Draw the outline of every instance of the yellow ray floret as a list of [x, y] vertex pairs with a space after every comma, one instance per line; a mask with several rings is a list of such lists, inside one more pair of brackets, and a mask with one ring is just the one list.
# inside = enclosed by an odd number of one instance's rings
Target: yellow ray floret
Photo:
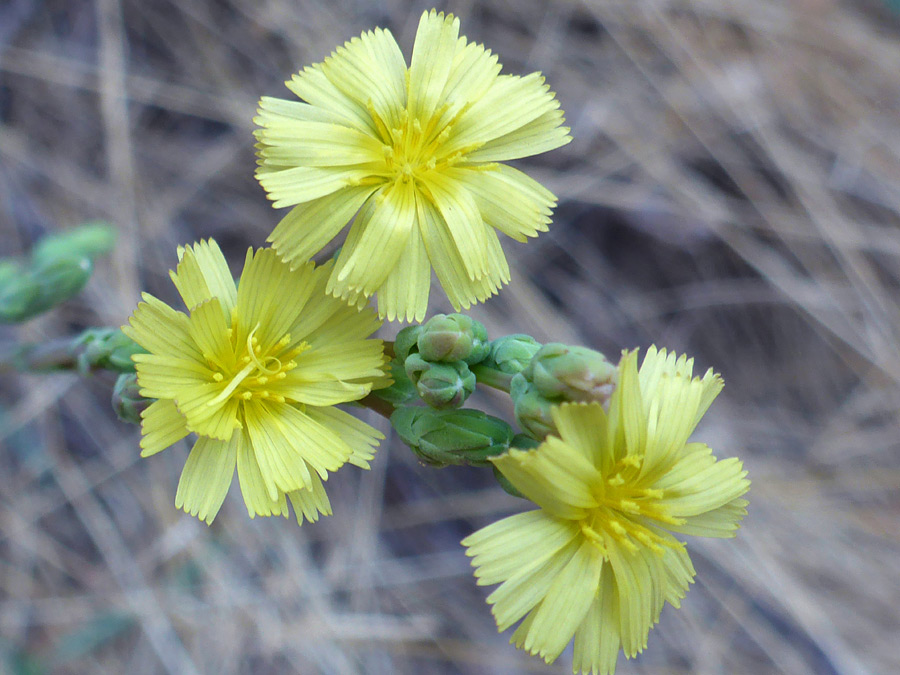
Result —
[[474, 533], [463, 541], [480, 585], [501, 584], [488, 598], [500, 631], [522, 620], [511, 639], [517, 646], [552, 663], [574, 637], [573, 673], [613, 674], [620, 649], [631, 659], [646, 646], [648, 635], [666, 602], [678, 607], [695, 573], [684, 544], [673, 533], [732, 538], [746, 512], [748, 483], [741, 462], [733, 458], [717, 460], [707, 446], [687, 440], [722, 386], [720, 377], [710, 370], [701, 378], [692, 377], [693, 360], [650, 347], [638, 371], [636, 351], [625, 353], [619, 366], [618, 384], [607, 411], [598, 403], [565, 403], [551, 410], [558, 434], [549, 436], [539, 447], [528, 451], [513, 450], [492, 460], [508, 480], [541, 509], [505, 518]]
[[328, 283], [328, 292], [348, 300], [377, 294], [380, 317], [421, 321], [426, 312], [433, 268], [452, 305], [459, 311], [487, 298], [509, 281], [509, 269], [497, 235], [498, 231], [521, 242], [547, 229], [556, 199], [552, 193], [520, 171], [500, 163], [558, 148], [571, 140], [555, 95], [537, 72], [523, 77], [500, 74], [501, 67], [491, 52], [459, 35], [459, 19], [433, 10], [421, 16], [409, 67], [389, 30], [368, 31], [339, 48], [322, 62], [305, 68], [285, 84], [302, 102], [262, 97], [256, 119], [259, 163], [257, 177], [276, 207], [293, 206], [268, 239], [284, 259], [300, 264], [318, 252], [352, 220], [352, 224]]
[[179, 249], [180, 262], [171, 276], [189, 312], [179, 312], [146, 293], [123, 331], [150, 353], [135, 356], [138, 382], [143, 396], [158, 399], [142, 413], [142, 456], [155, 454], [193, 432], [198, 437], [188, 458], [176, 493], [176, 506], [210, 524], [221, 507], [236, 470], [249, 515], [287, 515], [287, 500], [293, 504], [299, 523], [331, 512], [322, 482], [347, 461], [365, 468], [382, 434], [333, 405], [361, 399], [385, 378], [382, 341], [368, 338], [381, 325], [371, 308], [357, 309], [324, 293], [332, 264], [316, 268], [311, 262], [292, 269], [270, 249], [248, 250], [240, 285], [236, 286], [223, 255], [213, 240]]

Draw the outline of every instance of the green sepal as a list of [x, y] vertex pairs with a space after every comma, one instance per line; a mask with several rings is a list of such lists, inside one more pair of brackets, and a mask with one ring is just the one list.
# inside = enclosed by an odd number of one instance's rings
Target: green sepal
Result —
[[125, 423], [141, 424], [141, 413], [151, 405], [154, 399], [143, 398], [140, 394], [140, 387], [137, 382], [136, 373], [121, 373], [117, 379], [112, 394], [111, 403], [118, 418]]
[[80, 373], [85, 374], [93, 370], [102, 369], [111, 370], [122, 373], [132, 373], [136, 370], [132, 358], [132, 354], [145, 353], [147, 352], [117, 328], [96, 328], [87, 330], [76, 339], [74, 344], [78, 350], [77, 361], [77, 368]]
[[436, 466], [459, 465], [485, 466], [489, 464], [489, 458], [506, 452], [513, 437], [513, 431], [509, 424], [480, 410], [467, 409], [457, 410], [435, 410], [425, 407], [401, 406], [391, 416], [391, 424], [403, 440], [423, 462]]
[[397, 359], [393, 359], [390, 363], [391, 375], [393, 382], [389, 387], [371, 391], [373, 395], [381, 399], [386, 401], [395, 407], [418, 397], [416, 387], [408, 377], [402, 364]]

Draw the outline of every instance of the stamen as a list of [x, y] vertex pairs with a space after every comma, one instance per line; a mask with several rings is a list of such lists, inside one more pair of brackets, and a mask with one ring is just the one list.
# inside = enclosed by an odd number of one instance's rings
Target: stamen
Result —
[[217, 372], [213, 374], [213, 377], [214, 381], [219, 382], [223, 381], [224, 377], [223, 373]]
[[254, 363], [248, 363], [232, 380], [220, 394], [208, 402], [207, 405], [211, 407], [219, 404], [227, 399], [235, 390], [242, 381], [248, 377], [254, 368]]

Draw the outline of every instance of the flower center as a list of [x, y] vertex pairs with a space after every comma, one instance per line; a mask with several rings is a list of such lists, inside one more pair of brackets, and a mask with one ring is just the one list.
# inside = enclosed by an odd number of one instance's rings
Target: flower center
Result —
[[642, 461], [642, 457], [626, 456], [614, 466], [611, 475], [595, 496], [600, 505], [592, 510], [581, 523], [582, 533], [608, 557], [609, 546], [618, 544], [630, 552], [638, 551], [639, 544], [662, 556], [666, 548], [680, 548], [681, 544], [656, 532], [650, 520], [662, 524], [683, 524], [685, 520], [672, 517], [668, 509], [661, 501], [664, 496], [664, 490], [642, 487], [637, 479]]
[[[255, 334], [259, 328], [258, 323], [243, 343], [237, 344], [235, 338], [236, 331], [234, 327], [227, 330], [226, 335], [232, 348], [232, 358], [227, 359], [217, 358], [205, 355], [214, 372], [212, 378], [215, 383], [228, 382], [226, 386], [216, 397], [209, 401], [208, 406], [217, 405], [230, 398], [236, 396], [243, 400], [259, 399], [285, 402], [285, 397], [272, 390], [277, 383], [287, 377], [287, 373], [297, 367], [295, 357], [310, 348], [307, 342], [301, 342], [293, 347], [288, 348], [292, 341], [290, 334], [286, 334], [276, 343], [267, 349], [263, 350]], [[224, 367], [225, 363], [234, 363], [233, 367]]]

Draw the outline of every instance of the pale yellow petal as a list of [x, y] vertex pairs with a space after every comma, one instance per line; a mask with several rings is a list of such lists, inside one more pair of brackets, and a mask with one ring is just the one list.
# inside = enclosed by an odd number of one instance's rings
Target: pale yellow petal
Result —
[[537, 448], [525, 451], [513, 449], [491, 460], [511, 483], [526, 497], [554, 515], [563, 518], [575, 519], [584, 517], [587, 509], [599, 506], [591, 488], [601, 482], [602, 478], [592, 464], [579, 452], [557, 438], [550, 436]]
[[267, 239], [285, 261], [292, 262], [294, 266], [305, 264], [309, 259], [323, 249], [347, 224], [376, 188], [371, 185], [343, 188], [329, 195], [295, 206], [278, 224]]
[[154, 354], [134, 354], [134, 359], [141, 396], [148, 398], [175, 398], [182, 392], [211, 382], [213, 373], [206, 365], [194, 359]]
[[220, 369], [230, 372], [234, 370], [236, 366], [231, 340], [228, 332], [231, 326], [230, 321], [226, 320], [220, 301], [216, 298], [212, 298], [201, 303], [192, 310], [190, 318], [190, 330], [191, 338], [203, 355], [206, 360], [212, 362]]
[[237, 451], [237, 469], [242, 495], [250, 517], [253, 518], [257, 515], [265, 516], [276, 515], [287, 515], [287, 501], [284, 493], [280, 492], [274, 500], [270, 497], [256, 457], [246, 430], [234, 434], [241, 439]]
[[153, 401], [141, 414], [141, 423], [142, 437], [140, 443], [142, 457], [149, 457], [169, 447], [189, 434], [184, 418], [178, 411], [173, 401], [165, 399]]
[[337, 434], [353, 450], [347, 462], [364, 469], [369, 469], [368, 462], [373, 459], [375, 449], [381, 440], [385, 438], [383, 434], [376, 429], [346, 412], [334, 407], [324, 407], [306, 406], [306, 413], [309, 417]]
[[664, 497], [660, 501], [674, 517], [694, 516], [717, 509], [746, 493], [750, 485], [741, 461], [735, 458], [709, 462], [713, 458], [692, 453], [680, 460], [673, 470], [654, 483], [655, 488], [664, 490]]
[[418, 226], [411, 230], [408, 241], [398, 262], [388, 275], [378, 293], [378, 314], [390, 321], [396, 320], [422, 322], [426, 315], [431, 282], [431, 265]]
[[290, 371], [285, 379], [273, 386], [272, 390], [285, 394], [308, 383], [338, 380], [353, 380], [378, 377], [382, 374], [383, 358], [383, 346], [381, 340], [360, 340], [356, 342], [335, 344], [308, 349], [295, 358], [296, 368]]
[[455, 55], [440, 100], [446, 109], [435, 127], [440, 129], [456, 115], [469, 102], [476, 101], [487, 92], [494, 83], [501, 70], [497, 57], [481, 45], [469, 42], [461, 35], [457, 42]]
[[733, 538], [740, 526], [741, 520], [746, 516], [748, 501], [744, 499], [735, 499], [717, 508], [694, 516], [685, 517], [685, 523], [677, 525], [667, 523], [665, 527], [671, 531], [689, 535], [717, 538]]
[[414, 182], [400, 182], [392, 184], [374, 195], [359, 214], [339, 255], [327, 291], [338, 296], [346, 289], [358, 290], [368, 296], [372, 294], [382, 285], [389, 274], [398, 263], [408, 243], [416, 218]]
[[601, 459], [607, 436], [607, 418], [605, 412], [599, 403], [565, 403], [551, 408], [552, 418], [561, 438], [565, 443], [581, 452], [588, 461], [596, 468], [600, 468], [602, 464]]
[[524, 648], [531, 653], [539, 655], [548, 663], [554, 661], [573, 637], [576, 630], [590, 607], [599, 588], [600, 575], [603, 564], [603, 556], [591, 541], [584, 540], [564, 568], [560, 570], [546, 594], [541, 604], [535, 611], [530, 628], [524, 642]]
[[580, 531], [578, 525], [570, 521], [555, 518], [540, 510], [535, 510], [508, 517], [487, 526], [466, 537], [461, 543], [467, 548], [466, 555], [473, 557], [472, 564], [476, 569], [475, 574], [479, 585], [489, 585], [503, 582], [522, 571], [540, 566], [576, 538]]
[[470, 279], [466, 272], [464, 264], [441, 215], [429, 200], [422, 198], [417, 201], [419, 226], [428, 255], [440, 283], [455, 310], [467, 309], [476, 302], [481, 302], [497, 292], [499, 285], [491, 274], [475, 280]]
[[355, 128], [327, 122], [293, 120], [269, 115], [262, 111], [254, 120], [262, 128], [255, 130], [254, 135], [261, 144], [258, 149], [261, 165], [273, 169], [296, 166], [323, 167], [338, 167], [383, 162], [384, 146], [380, 140]]
[[227, 317], [235, 303], [236, 291], [234, 280], [223, 254], [215, 241], [211, 239], [179, 249], [180, 262], [170, 276], [189, 310], [203, 302], [215, 297], [219, 299], [222, 308]]
[[[273, 249], [258, 249], [255, 253], [250, 249], [247, 254], [237, 298], [238, 318], [238, 343], [243, 344], [251, 335], [257, 339], [262, 353], [266, 353], [276, 344], [283, 339], [300, 316], [314, 289], [313, 273], [314, 265], [309, 262], [293, 269], [288, 264], [281, 260]], [[299, 341], [299, 336], [292, 336], [292, 344]]]
[[239, 425], [237, 417], [239, 403], [236, 397], [220, 397], [227, 383], [208, 383], [180, 389], [174, 399], [179, 412], [185, 417], [187, 426], [192, 432], [218, 440], [228, 440]]
[[538, 72], [523, 77], [504, 75], [498, 77], [489, 91], [463, 113], [453, 129], [450, 137], [441, 151], [448, 155], [471, 148], [476, 148], [525, 126], [542, 115], [558, 108], [559, 103]]
[[222, 504], [232, 481], [235, 470], [237, 450], [240, 434], [236, 434], [228, 441], [218, 441], [206, 438], [199, 438], [190, 453], [180, 478], [175, 499], [176, 507], [211, 524]]
[[257, 171], [257, 178], [267, 193], [267, 197], [274, 202], [273, 207], [278, 208], [296, 205], [318, 199], [342, 189], [356, 185], [370, 174], [368, 169], [335, 167], [316, 167], [300, 166], [298, 167], [275, 170]]
[[547, 231], [551, 219], [552, 209], [557, 203], [554, 195], [523, 173], [506, 165], [498, 165], [494, 170], [480, 171], [464, 168], [452, 169], [447, 173], [466, 186], [474, 198], [485, 224], [520, 242], [526, 241], [528, 237], [535, 237], [541, 232]]
[[377, 133], [374, 123], [365, 106], [358, 103], [345, 94], [327, 78], [320, 63], [306, 67], [285, 84], [293, 93], [313, 106], [326, 110], [345, 123], [372, 134]]
[[472, 196], [464, 185], [446, 175], [433, 172], [421, 183], [426, 187], [428, 197], [437, 208], [463, 263], [467, 276], [472, 280], [485, 276], [489, 269], [487, 250], [487, 232], [480, 212]]
[[645, 647], [648, 635], [658, 615], [656, 608], [661, 606], [664, 598], [659, 575], [661, 571], [659, 563], [648, 565], [653, 560], [645, 557], [643, 549], [628, 551], [621, 547], [613, 545], [608, 547], [609, 562], [614, 572], [619, 601], [619, 631], [625, 656], [632, 658]]
[[308, 489], [290, 491], [287, 495], [294, 509], [298, 524], [302, 525], [304, 517], [309, 522], [317, 522], [320, 515], [332, 515], [332, 508], [323, 484], [317, 475], [312, 474], [312, 487]]
[[122, 332], [149, 352], [159, 355], [168, 355], [200, 361], [201, 355], [190, 336], [189, 319], [184, 313], [175, 310], [151, 295], [144, 293], [142, 295], [144, 302], [139, 303], [127, 325], [122, 327]]
[[[326, 77], [349, 98], [354, 100], [360, 107], [372, 107], [377, 115], [390, 129], [400, 125], [402, 111], [406, 102], [406, 62], [390, 31], [378, 28], [373, 31], [368, 31], [344, 44], [322, 63], [321, 68]], [[376, 120], [376, 128], [383, 132]]]
[[289, 406], [248, 401], [244, 405], [245, 427], [270, 500], [277, 500], [279, 491], [285, 492], [311, 487], [310, 473], [299, 448], [294, 445], [295, 437], [289, 434], [285, 410]]
[[440, 13], [433, 10], [422, 14], [415, 39], [409, 71], [408, 106], [411, 118], [425, 122], [432, 116], [439, 104], [446, 85], [456, 50], [459, 31], [459, 21], [451, 14]]
[[572, 141], [568, 127], [562, 126], [564, 119], [563, 111], [552, 108], [526, 124], [515, 130], [493, 139], [474, 151], [466, 154], [466, 162], [502, 162], [532, 156], [558, 148]]

